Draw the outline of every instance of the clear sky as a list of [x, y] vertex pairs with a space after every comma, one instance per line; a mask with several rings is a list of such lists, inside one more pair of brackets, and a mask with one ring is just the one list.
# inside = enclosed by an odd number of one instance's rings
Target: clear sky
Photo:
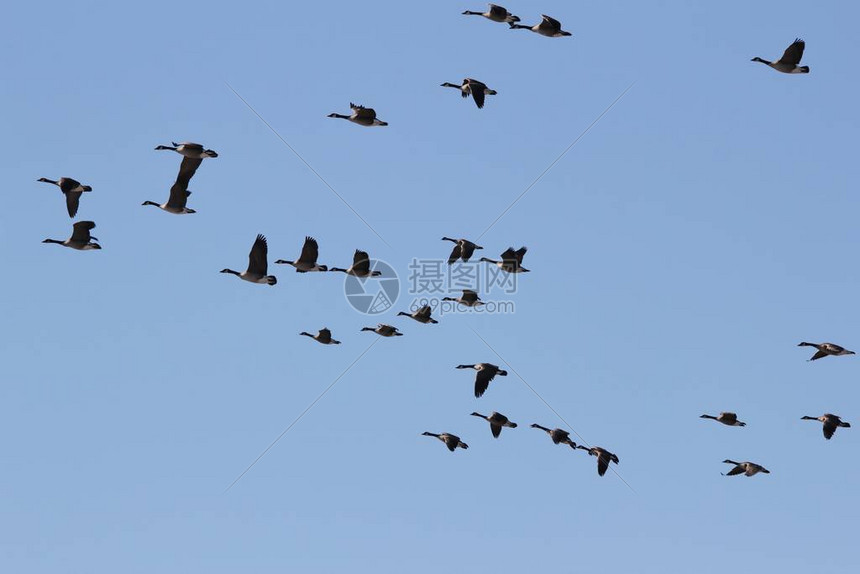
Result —
[[[31, 573], [462, 572], [479, 568], [557, 572], [717, 572], [740, 560], [748, 570], [794, 572], [855, 566], [860, 428], [840, 430], [831, 442], [800, 416], [833, 412], [860, 424], [857, 356], [805, 362], [814, 351], [795, 347], [800, 340], [832, 341], [860, 351], [858, 294], [857, 7], [849, 2], [524, 2], [506, 5], [529, 24], [547, 12], [574, 35], [554, 40], [459, 13], [486, 8], [482, 2], [323, 3], [14, 3], [4, 10], [1, 169], [5, 190], [0, 222], [3, 328], [0, 332], [0, 570]], [[447, 257], [443, 235], [476, 239], [631, 83], [633, 87], [479, 242], [491, 258], [509, 246], [529, 246], [511, 315], [448, 314], [435, 326], [385, 314], [406, 336], [388, 340], [360, 330], [381, 320], [356, 313], [345, 301], [342, 274], [296, 274], [291, 267], [269, 265], [280, 281], [270, 288], [217, 273], [225, 267], [243, 270], [256, 233], [269, 237], [270, 261], [296, 258], [305, 234], [320, 239], [322, 263], [345, 267], [358, 247], [406, 275], [411, 258]], [[205, 161], [190, 184], [193, 215], [176, 217], [140, 203], [166, 200], [181, 158], [152, 148], [172, 141], [199, 141], [221, 155]], [[35, 180], [71, 176], [95, 189], [83, 197], [78, 219], [93, 219], [103, 251], [79, 252], [40, 243], [46, 237], [65, 239], [72, 229], [59, 190]], [[606, 447], [621, 457], [617, 472], [597, 477], [595, 459], [550, 442], [532, 423], [573, 428], [575, 440]], [[781, 75], [749, 58], [777, 59], [796, 36], [806, 39], [809, 76]], [[510, 369], [478, 400], [472, 396], [473, 375], [453, 366], [484, 360]], [[439, 83], [477, 77], [498, 91], [481, 110]], [[372, 106], [390, 127], [367, 129], [325, 115], [347, 112], [350, 101]], [[227, 82], [370, 224], [372, 231], [233, 94]], [[501, 411], [520, 424], [495, 440], [472, 411]], [[772, 474], [726, 478], [724, 458], [761, 462]], [[234, 487], [224, 491], [335, 379], [336, 384]], [[471, 447], [452, 454], [424, 431], [458, 433]], [[327, 348], [297, 334], [325, 326], [344, 344]], [[749, 426], [733, 429], [697, 417], [735, 410]]]

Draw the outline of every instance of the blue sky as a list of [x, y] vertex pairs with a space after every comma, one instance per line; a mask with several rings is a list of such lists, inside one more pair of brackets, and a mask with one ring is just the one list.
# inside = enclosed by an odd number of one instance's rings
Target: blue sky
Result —
[[[4, 328], [0, 337], [0, 435], [0, 565], [7, 572], [228, 572], [455, 571], [502, 565], [509, 570], [663, 572], [668, 568], [714, 572], [742, 559], [748, 568], [792, 572], [853, 565], [853, 517], [860, 506], [851, 478], [860, 472], [857, 430], [840, 430], [831, 442], [800, 416], [833, 412], [860, 422], [856, 357], [806, 362], [812, 351], [795, 347], [800, 340], [828, 340], [858, 349], [858, 323], [856, 108], [856, 7], [845, 3], [824, 8], [805, 3], [571, 2], [507, 3], [527, 24], [548, 12], [575, 36], [552, 40], [459, 12], [483, 9], [482, 2], [327, 4], [152, 3], [138, 7], [91, 2], [9, 6], [4, 21], [2, 176], [7, 198], [0, 220]], [[298, 275], [290, 267], [270, 267], [280, 282], [270, 289], [217, 273], [224, 267], [243, 269], [255, 234], [268, 235], [271, 259], [296, 257], [305, 234], [319, 238], [323, 263], [345, 267], [358, 247], [406, 274], [411, 258], [446, 257], [451, 248], [440, 236], [477, 237], [632, 83], [626, 96], [479, 240], [491, 258], [510, 245], [529, 247], [511, 315], [452, 314], [433, 327], [386, 315], [406, 336], [384, 340], [359, 329], [377, 322], [350, 309], [340, 275]], [[151, 149], [171, 141], [200, 141], [221, 155], [205, 161], [191, 183], [193, 216], [174, 217], [140, 203], [166, 200], [180, 156]], [[82, 253], [39, 242], [71, 231], [60, 192], [36, 179], [71, 176], [95, 188], [82, 199], [78, 219], [93, 219], [103, 251]], [[618, 475], [596, 476], [594, 458], [556, 445], [527, 425], [566, 426], [619, 455]], [[775, 60], [796, 36], [806, 39], [809, 76], [787, 76], [750, 61], [753, 55]], [[452, 367], [482, 360], [510, 369], [480, 400], [472, 396], [472, 375]], [[498, 91], [481, 110], [438, 84], [475, 76]], [[374, 107], [389, 128], [366, 129], [324, 116], [348, 111], [349, 101]], [[371, 225], [372, 232], [232, 93], [228, 83]], [[521, 425], [495, 440], [472, 411], [502, 411]], [[770, 476], [724, 478], [724, 457], [761, 462]], [[340, 375], [334, 387], [229, 491], [224, 489]], [[420, 432], [456, 432], [472, 447], [453, 454]], [[297, 335], [327, 325], [344, 344], [327, 348]], [[730, 429], [697, 416], [734, 409], [749, 426]]]

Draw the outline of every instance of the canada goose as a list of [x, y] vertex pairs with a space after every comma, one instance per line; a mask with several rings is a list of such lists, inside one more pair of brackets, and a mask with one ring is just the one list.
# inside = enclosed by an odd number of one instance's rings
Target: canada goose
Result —
[[780, 72], [787, 73], [809, 73], [809, 66], [799, 66], [805, 47], [805, 42], [798, 38], [786, 49], [782, 57], [777, 62], [772, 62], [755, 56], [751, 61], [763, 63]]
[[502, 261], [498, 261], [487, 258], [481, 258], [480, 261], [492, 263], [496, 265], [501, 269], [509, 273], [529, 272], [529, 270], [522, 267], [522, 260], [527, 251], [527, 247], [522, 247], [515, 251], [512, 246], [501, 254]]
[[468, 445], [455, 435], [448, 433], [437, 434], [425, 431], [421, 436], [429, 436], [437, 438], [444, 443], [451, 452], [454, 452], [457, 448], [468, 449]]
[[557, 20], [546, 15], [542, 15], [542, 21], [538, 24], [531, 26], [510, 23], [509, 25], [511, 29], [527, 29], [547, 37], [558, 37], [569, 36], [573, 35], [569, 32], [561, 30], [561, 23]]
[[341, 272], [361, 278], [374, 277], [382, 276], [382, 272], [378, 270], [370, 271], [370, 261], [368, 253], [357, 249], [354, 254], [353, 263], [349, 269], [345, 269], [333, 267], [328, 271], [335, 272]]
[[618, 456], [600, 447], [586, 447], [581, 445], [577, 448], [588, 451], [591, 456], [596, 456], [598, 459], [598, 472], [599, 476], [604, 476], [609, 467], [610, 461], [616, 464], [619, 464]]
[[503, 7], [490, 3], [488, 5], [490, 9], [486, 12], [478, 12], [466, 10], [461, 14], [466, 15], [475, 15], [482, 16], [492, 21], [501, 23], [504, 22], [510, 23], [519, 22], [520, 18], [510, 13]]
[[95, 222], [89, 221], [80, 221], [73, 224], [73, 231], [71, 237], [64, 241], [49, 239], [43, 240], [43, 243], [52, 243], [79, 250], [86, 250], [101, 249], [101, 246], [94, 242], [98, 239], [91, 236], [89, 231], [96, 227]]
[[317, 335], [313, 335], [307, 332], [301, 332], [300, 335], [306, 336], [311, 338], [322, 344], [328, 345], [331, 344], [340, 344], [341, 342], [337, 340], [332, 339], [331, 332], [328, 328], [320, 329]]
[[262, 234], [258, 234], [249, 254], [249, 263], [246, 271], [240, 272], [225, 268], [220, 272], [233, 274], [246, 281], [273, 286], [277, 283], [277, 278], [272, 275], [267, 275], [267, 254], [268, 250], [266, 238]]
[[350, 116], [333, 113], [329, 114], [327, 117], [345, 119], [362, 126], [387, 126], [389, 123], [377, 119], [375, 110], [371, 108], [367, 108], [363, 106], [350, 103], [350, 108], [353, 110]]
[[[189, 142], [184, 142], [180, 143], [172, 142], [172, 146], [158, 145], [154, 150], [173, 150], [187, 158], [193, 160], [197, 159], [201, 160], [207, 158], [215, 158], [219, 156], [214, 150], [206, 149], [200, 144]], [[192, 169], [191, 176], [200, 164], [198, 162], [193, 168], [187, 167], [184, 169]]]
[[423, 306], [413, 313], [402, 312], [402, 311], [398, 313], [398, 316], [406, 316], [411, 318], [421, 323], [428, 324], [436, 324], [439, 322], [431, 317], [431, 307], [428, 305]]
[[459, 303], [469, 307], [474, 307], [484, 305], [484, 302], [480, 300], [478, 294], [474, 290], [464, 289], [462, 294], [459, 298], [444, 297], [440, 300], [445, 301], [451, 301]]
[[45, 182], [57, 185], [65, 196], [66, 200], [67, 209], [69, 216], [73, 218], [76, 214], [78, 210], [80, 197], [83, 192], [92, 192], [91, 186], [84, 186], [74, 179], [63, 177], [56, 181], [44, 177], [37, 180], [39, 182]]
[[389, 325], [380, 323], [375, 327], [365, 327], [360, 330], [363, 331], [371, 331], [376, 333], [381, 336], [385, 337], [402, 336], [403, 334], [396, 327]]
[[851, 423], [843, 422], [839, 416], [827, 413], [819, 417], [803, 416], [801, 420], [816, 420], [823, 423], [823, 432], [825, 439], [830, 440], [838, 427], [849, 428]]
[[453, 242], [455, 245], [448, 259], [448, 265], [453, 264], [457, 259], [461, 259], [466, 263], [473, 254], [475, 250], [481, 250], [484, 248], [466, 239], [454, 239], [447, 237], [443, 237], [442, 240]]
[[569, 438], [569, 432], [559, 428], [550, 429], [534, 423], [530, 427], [542, 430], [548, 434], [552, 440], [554, 444], [568, 444], [572, 449], [577, 449], [577, 444]]
[[463, 98], [467, 98], [471, 94], [476, 104], [479, 109], [483, 108], [485, 99], [485, 95], [497, 95], [496, 91], [489, 88], [483, 83], [475, 79], [465, 78], [461, 85], [454, 84], [446, 82], [440, 85], [443, 87], [449, 87], [459, 89]]
[[746, 423], [738, 420], [736, 414], [731, 412], [721, 412], [718, 416], [714, 416], [705, 414], [701, 415], [700, 418], [711, 419], [717, 421], [725, 425], [730, 426], [746, 426]]
[[188, 183], [196, 168], [189, 173], [182, 170], [186, 167], [186, 162], [200, 162], [203, 160], [184, 158], [182, 161], [179, 174], [176, 181], [170, 189], [170, 194], [167, 202], [163, 204], [147, 200], [142, 203], [143, 206], [151, 205], [158, 207], [164, 211], [173, 214], [193, 214], [197, 211], [186, 207], [188, 197], [192, 193], [187, 190]]
[[488, 416], [486, 416], [476, 412], [472, 412], [471, 416], [481, 417], [490, 423], [490, 427], [493, 437], [497, 438], [499, 437], [503, 427], [513, 428], [517, 428], [517, 424], [509, 420], [506, 416], [494, 411]]
[[758, 464], [750, 462], [738, 462], [727, 459], [722, 462], [735, 465], [729, 472], [722, 475], [727, 476], [733, 476], [741, 474], [745, 474], [747, 476], [752, 476], [760, 472], [768, 474], [771, 472]]
[[484, 394], [488, 387], [490, 382], [494, 379], [496, 375], [503, 376], [507, 376], [507, 371], [501, 369], [497, 366], [489, 363], [480, 363], [472, 365], [458, 365], [456, 369], [473, 369], [477, 371], [475, 381], [474, 393], [476, 398], [480, 397]]
[[290, 261], [279, 259], [274, 264], [286, 264], [294, 266], [296, 271], [302, 273], [312, 271], [328, 271], [327, 266], [317, 264], [318, 254], [319, 250], [317, 240], [308, 236], [305, 239], [299, 259], [295, 261]]
[[838, 345], [826, 342], [820, 344], [814, 343], [802, 342], [797, 345], [800, 346], [809, 346], [814, 347], [818, 350], [808, 361], [814, 361], [829, 355], [835, 356], [848, 355], [852, 355], [856, 353], [848, 350]]

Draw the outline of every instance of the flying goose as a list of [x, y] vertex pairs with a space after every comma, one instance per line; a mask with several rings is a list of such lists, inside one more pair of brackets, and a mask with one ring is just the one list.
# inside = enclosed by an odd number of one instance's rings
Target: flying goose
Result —
[[389, 325], [380, 323], [375, 327], [363, 327], [360, 331], [371, 331], [376, 333], [381, 336], [385, 337], [402, 336], [403, 334], [396, 327]]
[[501, 369], [497, 366], [489, 363], [480, 363], [472, 365], [458, 365], [456, 369], [473, 369], [477, 371], [475, 381], [474, 393], [476, 398], [480, 397], [484, 394], [488, 387], [490, 382], [494, 379], [496, 375], [503, 376], [507, 376], [507, 371]]
[[735, 465], [728, 473], [724, 473], [724, 476], [733, 476], [741, 474], [745, 474], [747, 476], [753, 476], [760, 472], [768, 474], [771, 472], [758, 464], [750, 462], [738, 462], [727, 459], [722, 462]]
[[591, 456], [596, 456], [598, 460], [598, 472], [599, 476], [604, 476], [611, 461], [617, 465], [619, 462], [618, 456], [601, 447], [586, 447], [581, 445], [577, 448], [588, 451]]
[[728, 426], [746, 426], [746, 423], [738, 420], [736, 414], [731, 412], [721, 412], [718, 416], [714, 416], [705, 414], [701, 415], [700, 418], [711, 419], [721, 423]]
[[468, 445], [461, 440], [458, 436], [448, 433], [437, 434], [425, 431], [421, 436], [429, 436], [437, 438], [444, 443], [451, 452], [454, 452], [457, 448], [468, 449]]
[[402, 316], [401, 315], [409, 317], [421, 323], [428, 324], [436, 324], [439, 322], [431, 317], [431, 308], [428, 304], [420, 308], [413, 313], [402, 312], [402, 311], [398, 313], [398, 316]]
[[554, 444], [558, 445], [563, 443], [568, 445], [575, 450], [577, 448], [577, 444], [569, 438], [569, 432], [559, 428], [550, 429], [535, 423], [533, 423], [530, 428], [536, 428], [542, 430], [548, 434], [552, 440]]
[[470, 259], [475, 250], [481, 250], [484, 248], [464, 238], [455, 239], [447, 237], [443, 237], [442, 240], [453, 242], [455, 245], [448, 259], [448, 265], [452, 264], [459, 259], [466, 262]]
[[84, 186], [74, 179], [63, 177], [56, 181], [44, 177], [37, 180], [39, 182], [45, 182], [57, 185], [65, 196], [66, 200], [67, 209], [69, 216], [73, 218], [76, 214], [78, 210], [80, 197], [83, 192], [92, 192], [91, 186]]
[[527, 251], [527, 247], [524, 246], [515, 251], [512, 246], [501, 254], [502, 261], [498, 261], [483, 257], [479, 261], [492, 263], [496, 265], [501, 269], [509, 273], [529, 272], [529, 270], [522, 267], [522, 260]]
[[793, 74], [796, 73], [809, 73], [809, 66], [799, 66], [805, 47], [805, 42], [798, 38], [786, 49], [782, 57], [777, 62], [772, 62], [755, 56], [751, 61], [763, 63], [780, 72]]
[[851, 423], [843, 422], [839, 416], [827, 413], [819, 417], [803, 416], [801, 420], [816, 420], [823, 423], [823, 432], [825, 439], [830, 440], [838, 427], [849, 428]]
[[186, 207], [188, 197], [192, 193], [186, 189], [191, 177], [194, 173], [195, 167], [189, 172], [186, 168], [186, 162], [200, 162], [203, 160], [184, 158], [182, 161], [179, 174], [176, 181], [171, 188], [168, 200], [163, 204], [147, 200], [142, 203], [143, 206], [151, 205], [158, 207], [164, 211], [173, 214], [193, 214], [197, 211]]
[[478, 294], [473, 290], [466, 289], [462, 290], [463, 294], [459, 298], [443, 297], [441, 301], [451, 301], [459, 303], [469, 307], [474, 307], [484, 305], [484, 302], [480, 300]]
[[353, 263], [349, 269], [345, 269], [333, 267], [328, 271], [337, 272], [342, 272], [359, 278], [376, 277], [381, 276], [382, 272], [378, 270], [371, 271], [370, 266], [370, 261], [368, 253], [357, 249], [354, 254]]
[[[207, 158], [215, 158], [219, 156], [214, 150], [206, 149], [200, 144], [189, 142], [184, 142], [180, 143], [172, 142], [172, 146], [158, 145], [154, 150], [172, 150], [182, 155], [186, 158], [194, 160], [201, 160]], [[199, 162], [192, 168], [190, 163], [185, 169], [191, 169], [191, 176], [200, 164]], [[180, 174], [183, 168], [181, 165]]]
[[367, 108], [363, 106], [350, 103], [350, 108], [353, 110], [350, 116], [332, 113], [326, 117], [345, 119], [362, 126], [387, 126], [389, 123], [377, 119], [375, 110], [371, 108]]
[[268, 250], [266, 238], [262, 234], [258, 234], [249, 254], [249, 263], [246, 271], [240, 272], [225, 268], [220, 272], [233, 274], [246, 281], [273, 286], [277, 283], [277, 278], [272, 275], [267, 275], [267, 254]]
[[52, 239], [45, 239], [42, 243], [52, 243], [79, 250], [86, 250], [101, 249], [101, 246], [95, 242], [98, 239], [90, 235], [90, 231], [96, 226], [94, 222], [90, 221], [80, 221], [73, 224], [73, 231], [71, 237], [64, 241]]
[[517, 424], [509, 420], [506, 416], [494, 411], [488, 416], [483, 415], [477, 412], [472, 412], [471, 415], [485, 419], [489, 423], [492, 434], [495, 438], [499, 437], [503, 427], [513, 428], [517, 428]]
[[810, 346], [816, 348], [817, 352], [808, 361], [814, 361], [829, 355], [835, 356], [848, 355], [852, 355], [856, 353], [848, 350], [838, 345], [827, 342], [819, 344], [815, 343], [802, 342], [797, 345], [800, 346]]
[[510, 13], [503, 7], [491, 3], [487, 5], [489, 6], [488, 12], [478, 12], [466, 10], [461, 14], [466, 15], [475, 15], [482, 16], [492, 21], [500, 23], [505, 22], [510, 23], [519, 22], [520, 18]]
[[312, 271], [328, 271], [327, 266], [317, 264], [318, 254], [319, 250], [317, 240], [312, 237], [308, 236], [305, 239], [299, 259], [295, 261], [290, 261], [279, 259], [274, 264], [286, 264], [294, 266], [296, 271], [302, 273]]
[[485, 99], [485, 95], [497, 95], [496, 91], [489, 88], [483, 83], [475, 79], [465, 78], [461, 85], [454, 84], [446, 82], [440, 85], [443, 87], [449, 87], [459, 89], [463, 98], [467, 98], [471, 94], [476, 104], [479, 109], [483, 108]]
[[341, 342], [337, 340], [332, 339], [331, 332], [329, 329], [324, 327], [323, 329], [320, 329], [317, 335], [313, 335], [307, 332], [301, 332], [300, 335], [306, 336], [311, 338], [322, 344], [328, 345], [333, 344], [340, 344]]
[[546, 15], [542, 15], [542, 21], [538, 24], [531, 26], [510, 23], [509, 25], [511, 29], [527, 29], [547, 37], [558, 37], [569, 36], [573, 35], [569, 32], [561, 30], [561, 23], [557, 20]]

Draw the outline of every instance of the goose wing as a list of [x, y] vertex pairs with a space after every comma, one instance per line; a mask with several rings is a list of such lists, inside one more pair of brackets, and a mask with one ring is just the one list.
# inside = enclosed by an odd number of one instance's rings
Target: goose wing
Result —
[[316, 264], [318, 257], [318, 241], [312, 237], [307, 236], [303, 245], [299, 260], [300, 261], [312, 265]]
[[94, 222], [90, 221], [80, 221], [73, 224], [73, 231], [70, 239], [74, 242], [89, 243], [91, 239], [90, 231], [96, 226]]
[[187, 183], [184, 185], [177, 180], [170, 189], [170, 195], [167, 204], [168, 207], [181, 209], [185, 207], [187, 202], [187, 199], [191, 192], [187, 190]]
[[746, 472], [746, 468], [745, 464], [742, 463], [737, 465], [733, 468], [725, 475], [729, 476], [733, 476], [741, 474], [743, 474]]
[[822, 350], [818, 350], [809, 360], [814, 361], [824, 357], [828, 356], [827, 352]]
[[476, 245], [469, 241], [464, 241], [462, 247], [462, 253], [461, 255], [464, 261], [468, 261], [474, 253]]
[[360, 250], [355, 250], [352, 268], [354, 272], [364, 275], [370, 273], [370, 262], [368, 253]]
[[523, 258], [527, 251], [527, 247], [524, 246], [514, 252], [515, 257], [518, 264], [519, 265], [521, 265]]
[[461, 297], [462, 301], [468, 304], [471, 303], [475, 303], [479, 298], [477, 292], [473, 290], [465, 289]]
[[492, 17], [499, 18], [505, 18], [508, 14], [507, 10], [500, 6], [490, 3], [488, 4], [489, 12]]
[[825, 439], [830, 440], [836, 431], [837, 427], [834, 421], [828, 421], [823, 424], [823, 432]]
[[604, 451], [599, 451], [598, 458], [598, 472], [599, 476], [604, 476], [609, 467], [610, 459], [610, 454]]
[[559, 30], [561, 29], [561, 23], [557, 20], [551, 17], [546, 15], [542, 15], [542, 25], [553, 28]]
[[462, 254], [462, 250], [459, 242], [455, 244], [455, 245], [448, 259], [448, 265], [453, 264], [456, 260], [460, 258]]
[[331, 340], [331, 332], [328, 328], [324, 328], [319, 330], [318, 336], [318, 340], [322, 342], [330, 342]]
[[484, 394], [488, 387], [490, 382], [494, 379], [497, 371], [496, 369], [490, 369], [484, 368], [477, 371], [474, 390], [476, 399], [480, 397]]
[[786, 50], [780, 60], [780, 62], [792, 65], [797, 65], [800, 63], [805, 47], [805, 42], [801, 39], [797, 38]]
[[468, 81], [470, 90], [476, 104], [479, 109], [483, 108], [485, 100], [485, 95], [486, 85], [479, 81], [469, 79]]
[[376, 114], [375, 110], [371, 108], [367, 108], [363, 106], [350, 103], [351, 108], [356, 117], [369, 120], [373, 120], [376, 118]]
[[68, 191], [64, 193], [66, 201], [67, 210], [70, 217], [75, 217], [79, 207], [79, 201], [82, 194], [81, 192]]
[[429, 319], [432, 311], [430, 305], [426, 305], [422, 307], [415, 313], [416, 317], [423, 319]]
[[258, 234], [249, 254], [249, 259], [248, 272], [262, 276], [267, 276], [267, 255], [268, 251], [267, 240], [262, 234]]
[[491, 432], [494, 437], [497, 438], [499, 437], [502, 429], [502, 426], [498, 424], [492, 423], [490, 423]]
[[190, 181], [203, 161], [201, 158], [193, 158], [183, 157], [177, 177], [176, 184], [182, 185], [186, 190]]
[[502, 260], [506, 263], [515, 264], [517, 263], [517, 252], [511, 247], [507, 248], [501, 255]]

